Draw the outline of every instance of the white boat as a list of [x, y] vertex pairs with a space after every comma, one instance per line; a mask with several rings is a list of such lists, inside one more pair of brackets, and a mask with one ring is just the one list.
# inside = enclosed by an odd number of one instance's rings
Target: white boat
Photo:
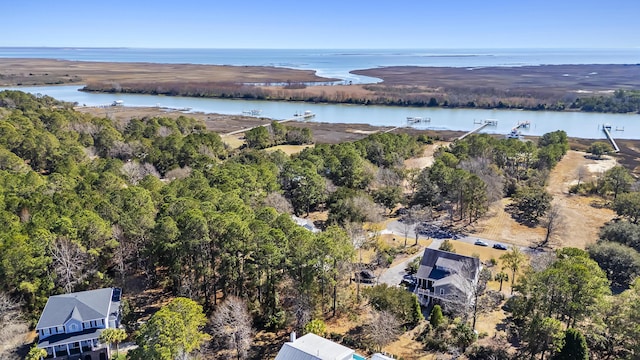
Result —
[[523, 136], [521, 132], [516, 128], [515, 128], [511, 130], [511, 131], [506, 137], [510, 139], [521, 139]]

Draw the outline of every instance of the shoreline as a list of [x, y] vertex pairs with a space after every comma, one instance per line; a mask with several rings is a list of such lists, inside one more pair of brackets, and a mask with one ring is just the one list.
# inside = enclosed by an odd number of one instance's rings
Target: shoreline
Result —
[[513, 67], [480, 67], [472, 68], [401, 66], [354, 70], [350, 73], [382, 79], [381, 83], [365, 84], [336, 84], [340, 79], [319, 77], [314, 70], [301, 70], [271, 66], [246, 66], [150, 63], [146, 62], [99, 62], [20, 58], [0, 58], [0, 86], [84, 85], [83, 91], [217, 98], [235, 98], [249, 100], [276, 100], [321, 103], [480, 109], [510, 109], [540, 111], [573, 111], [615, 113], [640, 113], [640, 104], [633, 99], [633, 94], [622, 100], [634, 100], [622, 109], [619, 105], [585, 104], [584, 100], [596, 97], [611, 98], [615, 90], [640, 90], [640, 65], [595, 64], [573, 65], [544, 65]]
[[[405, 127], [377, 126], [366, 124], [290, 121], [285, 125], [295, 127], [308, 128], [312, 131], [314, 143], [334, 144], [349, 141], [356, 141], [374, 133], [379, 133], [391, 130], [416, 136], [422, 134], [448, 142], [452, 141], [467, 132], [452, 130], [426, 130]], [[271, 123], [274, 119], [240, 115], [233, 115], [199, 112], [191, 113], [178, 110], [154, 107], [131, 107], [124, 106], [110, 109], [107, 117], [114, 121], [127, 121], [132, 118], [141, 118], [158, 116], [174, 118], [181, 116], [193, 117], [204, 122], [208, 130], [222, 135], [230, 132]], [[620, 164], [624, 165], [638, 177], [640, 177], [640, 140], [628, 139], [615, 139], [622, 151], [614, 156]], [[585, 151], [594, 142], [604, 140], [583, 138], [569, 137], [570, 147], [574, 150]], [[97, 116], [105, 116], [105, 109], [92, 107], [77, 107], [75, 110]], [[537, 141], [540, 136], [524, 136], [525, 140]], [[233, 136], [236, 142], [243, 137], [242, 133]], [[490, 136], [501, 138], [505, 135], [490, 134]]]

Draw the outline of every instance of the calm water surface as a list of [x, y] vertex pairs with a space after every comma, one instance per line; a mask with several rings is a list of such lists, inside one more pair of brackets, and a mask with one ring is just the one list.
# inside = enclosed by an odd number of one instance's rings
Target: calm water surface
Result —
[[46, 95], [62, 100], [90, 106], [109, 104], [116, 100], [123, 100], [126, 106], [161, 106], [173, 108], [189, 108], [198, 112], [228, 114], [240, 114], [244, 111], [255, 109], [263, 110], [261, 116], [276, 119], [290, 119], [294, 113], [309, 110], [317, 115], [310, 121], [332, 123], [357, 123], [378, 126], [405, 126], [407, 116], [430, 117], [430, 123], [415, 125], [416, 128], [425, 129], [470, 131], [479, 125], [473, 122], [488, 119], [497, 119], [499, 124], [495, 127], [487, 127], [481, 132], [490, 133], [506, 134], [520, 121], [531, 121], [531, 128], [522, 130], [523, 135], [538, 135], [557, 130], [565, 130], [569, 136], [583, 138], [605, 138], [601, 128], [607, 122], [614, 129], [613, 134], [615, 138], [640, 139], [640, 115], [567, 112], [500, 110], [455, 109], [370, 106], [334, 104], [317, 104], [270, 101], [256, 101], [159, 96], [151, 95], [90, 93], [78, 91], [79, 86], [28, 87], [10, 88], [27, 92]]
[[[405, 49], [401, 50], [323, 49], [150, 49], [128, 48], [0, 48], [0, 58], [47, 58], [86, 61], [177, 63], [272, 66], [316, 70], [319, 76], [333, 77], [357, 83], [376, 82], [376, 79], [349, 74], [351, 70], [400, 65], [466, 67], [577, 64], [640, 64], [640, 48], [636, 49]], [[244, 110], [261, 109], [263, 116], [275, 119], [289, 119], [294, 113], [309, 110], [318, 115], [312, 121], [334, 123], [363, 123], [378, 126], [405, 126], [407, 116], [430, 117], [432, 122], [415, 126], [425, 128], [469, 131], [477, 126], [474, 122], [497, 118], [498, 126], [485, 128], [482, 132], [507, 134], [519, 121], [531, 121], [531, 128], [521, 130], [526, 135], [539, 135], [560, 129], [565, 130], [570, 136], [585, 138], [604, 138], [601, 128], [605, 122], [622, 131], [613, 131], [614, 137], [636, 139], [640, 138], [640, 115], [594, 114], [586, 113], [456, 109], [427, 109], [423, 108], [312, 104], [284, 102], [208, 99], [126, 94], [103, 94], [79, 92], [77, 86], [19, 88], [28, 92], [45, 94], [62, 100], [89, 105], [109, 104], [116, 100], [123, 100], [126, 106], [164, 106], [174, 108], [190, 108], [194, 111], [227, 114], [241, 114]]]

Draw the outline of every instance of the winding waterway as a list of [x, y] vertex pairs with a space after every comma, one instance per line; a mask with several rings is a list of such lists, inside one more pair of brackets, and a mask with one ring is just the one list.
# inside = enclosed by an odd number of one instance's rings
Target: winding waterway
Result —
[[290, 118], [296, 113], [309, 110], [317, 115], [310, 121], [332, 123], [358, 123], [376, 126], [406, 126], [406, 117], [422, 117], [430, 118], [431, 122], [411, 125], [416, 128], [422, 129], [470, 131], [485, 119], [498, 119], [497, 126], [486, 127], [480, 132], [489, 133], [508, 134], [518, 122], [530, 121], [531, 125], [529, 129], [521, 129], [523, 135], [538, 135], [557, 130], [565, 130], [570, 137], [599, 139], [605, 138], [602, 128], [602, 124], [611, 124], [614, 138], [633, 139], [640, 139], [640, 114], [611, 114], [571, 112], [463, 109], [371, 106], [336, 104], [314, 104], [297, 102], [215, 99], [128, 94], [112, 94], [78, 92], [79, 86], [39, 86], [34, 87], [6, 88], [37, 94], [47, 95], [63, 101], [76, 102], [80, 105], [93, 106], [110, 104], [117, 100], [122, 100], [125, 106], [159, 106], [171, 108], [190, 108], [194, 112], [229, 114], [240, 114], [244, 111], [258, 109], [262, 111], [261, 116], [279, 120]]

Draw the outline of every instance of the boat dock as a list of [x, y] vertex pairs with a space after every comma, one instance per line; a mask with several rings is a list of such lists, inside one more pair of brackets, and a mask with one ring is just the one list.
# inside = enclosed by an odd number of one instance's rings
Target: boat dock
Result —
[[506, 135], [507, 138], [512, 139], [522, 139], [522, 134], [520, 130], [520, 129], [525, 128], [530, 128], [530, 121], [523, 121], [519, 122], [512, 128], [510, 133]]
[[[277, 121], [279, 123], [284, 123], [292, 121], [295, 121], [312, 118], [316, 115], [308, 111], [306, 111], [302, 114], [298, 114], [296, 113], [293, 118], [286, 119]], [[270, 126], [271, 122], [268, 123], [238, 130], [234, 131], [224, 134], [226, 136], [234, 135], [248, 131], [254, 129], [254, 128]]]
[[407, 122], [407, 125], [425, 123], [429, 123], [431, 120], [431, 118], [427, 117], [408, 117], [406, 118]]
[[620, 152], [620, 150], [617, 144], [613, 138], [610, 131], [611, 131], [612, 127], [608, 124], [604, 124], [602, 128], [608, 140], [609, 140], [613, 147], [615, 152], [616, 153]]
[[[461, 140], [474, 133], [478, 132], [486, 127], [493, 126], [497, 126], [498, 120], [488, 119], [483, 121], [481, 125], [457, 138], [456, 140]], [[474, 121], [474, 124], [479, 124], [479, 122]]]
[[315, 117], [315, 114], [312, 112], [308, 110], [303, 112], [298, 112], [294, 113], [294, 120], [307, 119], [309, 119]]
[[245, 115], [256, 116], [260, 116], [262, 112], [262, 110], [256, 109], [251, 109], [253, 110], [242, 111], [242, 114]]

